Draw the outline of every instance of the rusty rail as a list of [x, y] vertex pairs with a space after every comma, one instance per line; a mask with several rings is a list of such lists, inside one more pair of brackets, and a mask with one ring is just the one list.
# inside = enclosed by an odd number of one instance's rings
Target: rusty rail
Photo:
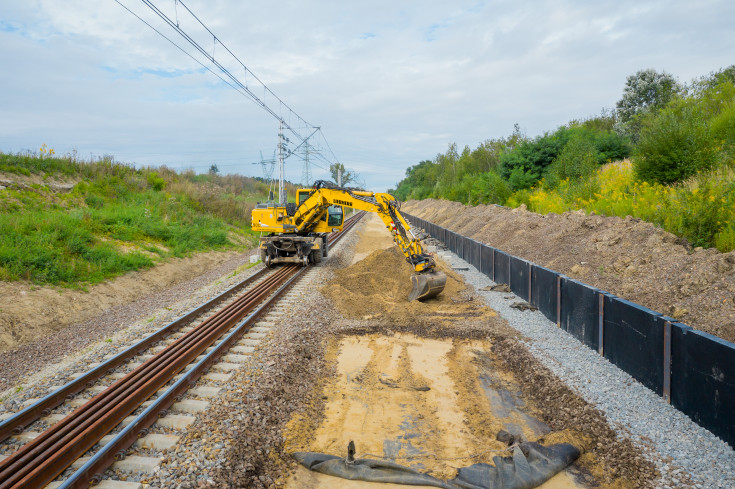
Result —
[[[264, 279], [257, 288], [248, 291], [214, 315], [78, 408], [0, 463], [0, 489], [22, 487], [42, 487], [51, 481], [119, 424], [220, 338], [227, 334], [226, 338], [168, 389], [148, 408], [65, 482], [61, 487], [86, 487], [100, 478], [99, 474], [127, 449], [177, 398], [249, 329], [251, 324], [276, 302], [282, 293], [290, 287], [307, 268], [286, 265]], [[0, 436], [9, 436], [63, 402], [65, 398], [78, 392], [91, 383], [179, 327], [186, 321], [262, 275], [262, 270], [250, 279], [234, 287], [203, 306], [194, 310], [74, 381], [69, 383], [35, 404], [0, 424]], [[365, 213], [361, 213], [346, 222], [343, 231], [330, 236], [329, 243], [336, 243]]]

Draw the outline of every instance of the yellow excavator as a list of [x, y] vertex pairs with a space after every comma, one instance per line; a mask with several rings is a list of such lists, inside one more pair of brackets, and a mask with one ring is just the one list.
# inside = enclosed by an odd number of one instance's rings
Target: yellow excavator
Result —
[[388, 193], [375, 193], [357, 189], [340, 187], [331, 182], [320, 180], [311, 188], [296, 189], [296, 202], [283, 205], [272, 203], [258, 203], [252, 212], [252, 230], [268, 234], [261, 235], [259, 248], [261, 259], [266, 266], [272, 267], [280, 263], [298, 263], [305, 266], [311, 263], [319, 263], [328, 253], [328, 233], [342, 230], [345, 208], [377, 213], [384, 222], [394, 241], [416, 272], [411, 276], [412, 288], [408, 301], [430, 299], [442, 292], [446, 283], [446, 275], [438, 270], [432, 257], [423, 250], [419, 240], [411, 230], [410, 226], [400, 213], [398, 201]]

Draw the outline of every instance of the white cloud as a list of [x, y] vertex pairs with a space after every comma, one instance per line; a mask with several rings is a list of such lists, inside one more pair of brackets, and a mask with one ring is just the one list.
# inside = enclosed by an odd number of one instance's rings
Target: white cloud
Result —
[[[515, 121], [531, 136], [610, 106], [619, 98], [626, 76], [642, 68], [666, 69], [684, 81], [735, 62], [724, 47], [734, 45], [735, 34], [729, 25], [735, 9], [729, 1], [689, 2], [621, 2], [545, 1], [519, 4], [507, 1], [398, 3], [394, 2], [251, 2], [190, 0], [186, 2], [226, 45], [285, 101], [311, 123], [322, 127], [338, 157], [347, 165], [363, 172], [370, 187], [383, 191], [404, 176], [405, 168], [446, 150], [451, 141], [462, 147], [509, 134]], [[276, 145], [277, 121], [207, 72], [111, 0], [99, 2], [38, 0], [5, 5], [0, 26], [0, 63], [5, 69], [0, 81], [0, 151], [15, 151], [48, 143], [63, 152], [76, 147], [82, 155], [109, 153], [138, 163], [203, 166], [216, 162], [225, 170], [259, 174], [260, 150], [268, 157]], [[222, 54], [222, 48], [187, 16], [178, 3], [178, 22], [209, 51]], [[181, 39], [138, 1], [119, 0], [181, 44]], [[174, 0], [154, 2], [175, 19]], [[297, 180], [301, 173], [300, 163], [289, 161], [289, 178]], [[225, 65], [241, 77], [242, 69], [232, 60]]]

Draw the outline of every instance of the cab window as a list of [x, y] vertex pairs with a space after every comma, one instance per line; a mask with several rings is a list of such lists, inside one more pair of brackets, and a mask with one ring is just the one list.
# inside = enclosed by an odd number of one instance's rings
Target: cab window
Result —
[[309, 192], [305, 191], [303, 192], [299, 192], [298, 195], [298, 205], [300, 205], [314, 192]]
[[343, 222], [343, 210], [342, 206], [337, 205], [333, 205], [328, 208], [328, 216], [327, 225], [331, 227], [337, 226], [341, 226]]

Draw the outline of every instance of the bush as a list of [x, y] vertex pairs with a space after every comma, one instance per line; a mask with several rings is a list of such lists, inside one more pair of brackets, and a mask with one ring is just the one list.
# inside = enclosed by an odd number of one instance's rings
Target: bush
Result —
[[512, 190], [509, 183], [496, 172], [492, 171], [481, 175], [477, 182], [479, 186], [478, 195], [479, 203], [505, 205], [508, 199], [512, 194]]
[[712, 139], [704, 122], [700, 120], [691, 108], [684, 107], [680, 110], [665, 109], [645, 122], [633, 156], [635, 175], [641, 180], [663, 184], [668, 184], [684, 180], [698, 172], [710, 169], [716, 163], [716, 154]]
[[587, 177], [593, 173], [598, 167], [598, 152], [592, 143], [587, 139], [580, 136], [575, 136], [567, 143], [559, 156], [555, 159], [547, 170], [546, 183], [549, 188], [555, 188], [562, 180], [569, 179], [575, 180]]
[[163, 190], [166, 184], [165, 180], [158, 176], [157, 172], [150, 172], [147, 176], [147, 181], [149, 186], [154, 190], [159, 191]]

